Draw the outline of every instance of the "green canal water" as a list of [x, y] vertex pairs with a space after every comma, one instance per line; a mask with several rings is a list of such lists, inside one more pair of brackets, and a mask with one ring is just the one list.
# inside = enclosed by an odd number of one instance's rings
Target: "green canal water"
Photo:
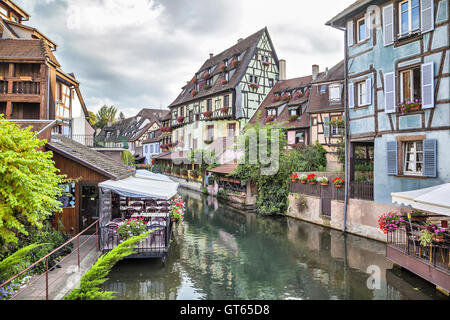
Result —
[[433, 286], [408, 272], [395, 268], [385, 257], [385, 244], [351, 235], [344, 235], [340, 232], [288, 218], [269, 218], [238, 212], [210, 197], [186, 190], [179, 190], [187, 204], [185, 221], [176, 225], [170, 253], [163, 266], [161, 260], [125, 260], [114, 267], [103, 289], [117, 292], [116, 299], [123, 300], [213, 300], [269, 299], [273, 300], [296, 299], [302, 300], [313, 299], [397, 300], [402, 299], [447, 299], [435, 290]]

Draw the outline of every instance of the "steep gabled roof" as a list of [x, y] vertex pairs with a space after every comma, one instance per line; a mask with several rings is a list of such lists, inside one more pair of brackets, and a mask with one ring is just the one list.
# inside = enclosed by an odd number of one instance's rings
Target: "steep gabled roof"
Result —
[[115, 161], [98, 152], [71, 139], [62, 135], [52, 135], [51, 142], [48, 142], [46, 146], [48, 149], [91, 169], [109, 178], [117, 180], [131, 176], [135, 173], [135, 169], [128, 167], [117, 161]]
[[22, 16], [23, 19], [28, 20], [31, 16], [31, 15], [14, 2], [11, 0], [3, 0], [4, 3], [15, 11]]
[[160, 122], [170, 111], [166, 109], [160, 110], [162, 109], [154, 109], [144, 108], [139, 112], [137, 116]]
[[[268, 35], [268, 28], [264, 28], [246, 38], [221, 53], [214, 56], [206, 61], [196, 73], [201, 75], [210, 68], [216, 66], [209, 76], [214, 76], [223, 73], [220, 68], [224, 61], [240, 56], [240, 62], [237, 67], [234, 69], [230, 66], [227, 70], [235, 70], [233, 74], [226, 85], [222, 85], [221, 80], [225, 76], [221, 75], [209, 90], [200, 90], [196, 96], [192, 96], [191, 92], [195, 87], [195, 83], [191, 80], [183, 87], [183, 91], [169, 106], [169, 108], [182, 104], [197, 100], [207, 96], [227, 91], [234, 88], [238, 85], [242, 78], [261, 38], [266, 31]], [[201, 82], [202, 78], [198, 80]]]
[[345, 25], [345, 19], [351, 14], [361, 11], [366, 5], [370, 5], [371, 3], [375, 3], [380, 1], [370, 0], [357, 0], [333, 18], [326, 23], [326, 25], [331, 26], [335, 26], [344, 27]]

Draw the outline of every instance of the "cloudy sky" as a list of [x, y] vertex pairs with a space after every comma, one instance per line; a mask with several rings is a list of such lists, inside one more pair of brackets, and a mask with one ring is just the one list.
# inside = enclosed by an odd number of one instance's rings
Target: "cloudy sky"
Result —
[[179, 94], [183, 85], [190, 80], [211, 53], [217, 54], [235, 44], [237, 39], [246, 37], [267, 26], [280, 59], [287, 59], [287, 77], [291, 78], [311, 74], [311, 64], [319, 64], [321, 71], [336, 64], [343, 59], [343, 32], [326, 26], [326, 22], [355, 0], [318, 0], [314, 1], [294, 0], [103, 0], [14, 0], [33, 16], [27, 24], [38, 29], [59, 45], [56, 55], [66, 72], [73, 72], [81, 82], [83, 95], [89, 110], [96, 111], [104, 104], [115, 106], [127, 116], [135, 115], [142, 108], [166, 108]]

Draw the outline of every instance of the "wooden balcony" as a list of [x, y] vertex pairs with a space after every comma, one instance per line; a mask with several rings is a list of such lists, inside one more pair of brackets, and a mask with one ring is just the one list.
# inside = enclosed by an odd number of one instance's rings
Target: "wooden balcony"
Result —
[[12, 94], [23, 95], [40, 95], [40, 82], [32, 81], [13, 81], [12, 92], [11, 91]]
[[388, 235], [388, 242], [386, 250], [386, 257], [393, 262], [450, 293], [450, 250], [450, 239], [447, 231], [443, 239], [433, 241], [430, 245], [424, 246], [420, 244], [420, 230], [423, 227], [417, 224], [412, 224], [412, 228], [408, 226]]

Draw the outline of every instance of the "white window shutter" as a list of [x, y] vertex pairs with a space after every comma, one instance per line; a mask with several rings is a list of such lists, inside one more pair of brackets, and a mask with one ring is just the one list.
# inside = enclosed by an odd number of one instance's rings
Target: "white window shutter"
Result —
[[433, 139], [428, 139], [430, 140], [424, 140], [424, 145], [423, 143], [424, 151], [424, 176], [427, 177], [436, 178], [437, 176], [437, 140]]
[[395, 73], [394, 72], [385, 74], [384, 79], [385, 102], [385, 113], [395, 113], [396, 109], [396, 105], [395, 84]]
[[347, 24], [347, 36], [348, 46], [353, 46], [354, 42], [354, 25], [353, 21], [349, 21]]
[[434, 0], [422, 0], [421, 3], [421, 32], [424, 33], [434, 30]]
[[427, 109], [434, 108], [434, 62], [424, 63], [421, 67], [422, 87], [422, 108]]
[[386, 143], [387, 151], [386, 160], [387, 158], [387, 171], [388, 175], [397, 175], [398, 173], [398, 142], [396, 141], [391, 141], [393, 142], [388, 142]]
[[366, 36], [366, 39], [370, 39], [371, 37], [371, 21], [370, 17], [371, 17], [370, 13], [367, 13], [365, 17]]
[[372, 79], [370, 78], [369, 77], [366, 81], [366, 103], [367, 105], [371, 105], [372, 103]]
[[330, 137], [330, 118], [328, 117], [324, 117], [324, 136], [326, 137]]
[[349, 108], [354, 108], [355, 104], [354, 97], [355, 99], [354, 90], [354, 85], [353, 83], [349, 83], [348, 88], [348, 96]]
[[393, 44], [394, 40], [394, 9], [393, 4], [391, 4], [383, 8], [383, 32], [384, 46], [387, 46]]

